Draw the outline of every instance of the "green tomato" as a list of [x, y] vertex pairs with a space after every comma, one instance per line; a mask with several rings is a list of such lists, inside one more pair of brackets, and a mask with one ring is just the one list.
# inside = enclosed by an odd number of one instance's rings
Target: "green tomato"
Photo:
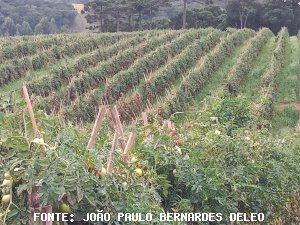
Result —
[[3, 194], [9, 194], [10, 192], [10, 188], [6, 186], [5, 188], [4, 186], [2, 190]]
[[4, 179], [2, 185], [7, 187], [11, 187], [13, 182], [12, 182], [11, 178], [10, 180]]
[[72, 213], [72, 211], [70, 207], [70, 206], [65, 203], [61, 203], [59, 207], [60, 211], [63, 213], [68, 213], [68, 214]]
[[10, 180], [12, 178], [9, 172], [7, 172], [4, 174], [4, 178], [7, 180]]
[[4, 204], [8, 204], [10, 202], [11, 198], [12, 197], [8, 194], [9, 195], [4, 195], [2, 198], [1, 202]]

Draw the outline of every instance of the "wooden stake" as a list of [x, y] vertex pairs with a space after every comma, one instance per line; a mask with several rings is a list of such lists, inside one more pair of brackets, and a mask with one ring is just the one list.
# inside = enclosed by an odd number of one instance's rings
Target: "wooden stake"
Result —
[[161, 131], [163, 133], [167, 130], [168, 126], [168, 122], [165, 120], [162, 126]]
[[33, 129], [35, 135], [39, 134], [38, 133], [38, 130], [36, 121], [33, 110], [31, 102], [29, 96], [27, 88], [25, 83], [24, 82], [22, 87], [24, 98], [26, 102], [27, 106], [30, 116]]
[[122, 150], [123, 152], [126, 146], [124, 139], [124, 133], [122, 124], [120, 120], [119, 114], [116, 106], [114, 106], [113, 109], [110, 110], [110, 112], [112, 119], [113, 124], [115, 129], [118, 134], [119, 138], [119, 143]]
[[123, 137], [124, 135], [122, 124], [120, 120], [119, 112], [118, 111], [116, 106], [114, 106], [113, 109], [113, 111], [112, 111], [115, 118], [116, 126], [117, 129], [120, 136]]
[[135, 132], [131, 132], [128, 139], [125, 149], [123, 153], [123, 160], [128, 161], [126, 160], [130, 160], [129, 159], [130, 152], [135, 142], [136, 137], [136, 133]]
[[147, 113], [146, 112], [142, 112], [142, 117], [144, 124], [144, 126], [146, 126], [150, 123], [148, 123]]
[[173, 123], [169, 120], [167, 121], [168, 125], [168, 129], [172, 131], [175, 130], [175, 127]]
[[107, 173], [110, 174], [112, 173], [113, 163], [114, 157], [114, 153], [116, 149], [117, 145], [118, 138], [118, 134], [119, 133], [115, 132], [112, 144], [112, 148], [110, 153], [109, 154], [107, 168]]
[[[40, 211], [42, 213], [44, 213], [48, 215], [52, 213], [52, 205], [49, 205], [42, 207]], [[50, 220], [46, 221], [41, 221], [40, 223], [43, 225], [52, 225], [52, 221]]]
[[100, 106], [99, 109], [98, 115], [97, 115], [92, 132], [87, 147], [88, 150], [90, 150], [94, 147], [96, 140], [97, 135], [100, 129], [100, 126], [102, 121], [105, 116], [106, 112], [106, 107], [104, 106]]

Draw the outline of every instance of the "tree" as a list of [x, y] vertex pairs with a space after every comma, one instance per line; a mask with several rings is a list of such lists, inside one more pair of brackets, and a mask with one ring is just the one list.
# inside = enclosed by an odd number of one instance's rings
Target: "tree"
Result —
[[[198, 28], [213, 27], [223, 29], [227, 28], [226, 27], [226, 15], [227, 17], [226, 11], [218, 6], [213, 5], [201, 8], [195, 8], [188, 10], [187, 11], [186, 24], [186, 28]], [[180, 29], [182, 26], [182, 13], [180, 13], [172, 19], [172, 23], [173, 25], [176, 29]]]
[[265, 5], [265, 12], [263, 16], [264, 20], [264, 25], [270, 27], [271, 30], [276, 33], [277, 32], [281, 29], [281, 27], [285, 26], [289, 28], [289, 32], [293, 35], [296, 35], [298, 31], [300, 28], [300, 9], [299, 0], [287, 0], [283, 1], [279, 0], [268, 0]]
[[116, 23], [116, 32], [119, 32], [120, 30], [120, 22], [124, 15], [124, 14], [128, 8], [127, 2], [124, 0], [111, 0], [109, 5], [108, 7], [108, 11], [111, 16], [115, 19]]
[[[187, 25], [187, 8], [188, 0], [183, 0], [183, 4], [182, 19], [182, 29], [185, 29]], [[209, 4], [213, 1], [209, 0], [208, 1], [206, 0], [198, 0], [198, 2], [202, 2], [205, 1], [206, 4]]]
[[185, 29], [186, 27], [186, 22], [187, 8], [187, 0], [183, 0], [183, 9], [182, 24], [182, 28]]
[[23, 34], [23, 29], [21, 25], [19, 24], [17, 24], [16, 27], [16, 36], [22, 36]]
[[147, 9], [149, 5], [147, 4], [149, 3], [148, 0], [129, 0], [129, 6], [132, 10], [133, 8], [133, 13], [138, 15], [137, 22], [138, 20], [138, 29], [141, 29], [142, 27], [142, 22], [144, 14]]
[[58, 29], [55, 21], [54, 18], [51, 18], [51, 20], [49, 24], [49, 33], [53, 34], [58, 32]]
[[[94, 30], [99, 28], [99, 31], [110, 31], [113, 27], [115, 31], [126, 30], [143, 29], [143, 19], [146, 18], [152, 20], [156, 12], [163, 6], [168, 6], [171, 0], [91, 0], [85, 5], [83, 13], [87, 15], [86, 16], [87, 22], [92, 25], [88, 29]], [[147, 23], [151, 29], [152, 23]], [[137, 23], [135, 25], [135, 19]]]
[[50, 25], [49, 21], [47, 17], [43, 17], [37, 25], [36, 24], [35, 30], [35, 34], [49, 34], [50, 30], [49, 32]]
[[[162, 7], [170, 6], [171, 4], [171, 0], [149, 0], [147, 4], [149, 5], [147, 5], [148, 11], [147, 9], [150, 19], [150, 30], [152, 27], [153, 17], [155, 12], [160, 11], [158, 10]], [[161, 26], [165, 27], [169, 22], [165, 18], [163, 19], [157, 19], [155, 23], [160, 24], [159, 26]]]
[[27, 21], [23, 21], [22, 26], [23, 31], [23, 35], [31, 35], [32, 33], [32, 29], [30, 25]]
[[[227, 20], [229, 24], [233, 27], [245, 28], [248, 27], [256, 28], [260, 26], [262, 21], [261, 16], [262, 18], [260, 11], [263, 7], [263, 5], [259, 2], [255, 0], [230, 0], [226, 8], [227, 12]], [[251, 25], [253, 26], [248, 26], [249, 19], [250, 20], [255, 22], [256, 23]]]
[[84, 9], [82, 13], [87, 15], [85, 17], [88, 23], [93, 24], [97, 23], [96, 24], [96, 25], [89, 27], [92, 30], [99, 29], [100, 32], [104, 32], [105, 31], [104, 26], [105, 14], [105, 10], [109, 5], [109, 0], [92, 0], [90, 1], [84, 5]]
[[39, 34], [43, 34], [44, 32], [42, 25], [40, 23], [36, 25], [34, 30], [34, 34], [38, 35]]
[[4, 24], [3, 22], [2, 27], [3, 34], [4, 32], [6, 36], [12, 35], [10, 36], [12, 36], [16, 34], [16, 27], [14, 22], [10, 17], [6, 17], [4, 20]]

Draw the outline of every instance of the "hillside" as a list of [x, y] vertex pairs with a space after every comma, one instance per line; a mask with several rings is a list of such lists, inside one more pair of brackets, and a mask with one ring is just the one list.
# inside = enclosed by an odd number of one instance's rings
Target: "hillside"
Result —
[[[0, 57], [0, 171], [7, 171], [0, 176], [5, 181], [1, 193], [0, 219], [10, 225], [23, 220], [22, 224], [28, 224], [27, 212], [30, 207], [36, 208], [40, 207], [47, 212], [65, 212], [69, 215], [73, 214], [78, 225], [87, 225], [83, 220], [85, 213], [101, 210], [112, 215], [111, 222], [116, 222], [116, 213], [153, 213], [153, 223], [163, 225], [171, 223], [157, 219], [161, 213], [221, 213], [221, 219], [215, 220], [214, 224], [230, 224], [229, 213], [244, 213], [245, 217], [250, 218], [250, 213], [261, 213], [265, 220], [254, 224], [299, 225], [300, 195], [299, 165], [300, 161], [300, 115], [299, 111], [300, 95], [299, 89], [300, 79], [300, 35], [290, 37], [285, 27], [275, 36], [267, 27], [256, 32], [249, 29], [229, 29], [225, 31], [209, 28], [182, 30], [160, 30], [120, 33], [45, 35], [22, 38], [1, 38]], [[194, 219], [194, 224], [203, 224], [203, 220]], [[182, 221], [172, 221], [177, 225], [187, 224]], [[131, 223], [122, 218], [123, 223]]]

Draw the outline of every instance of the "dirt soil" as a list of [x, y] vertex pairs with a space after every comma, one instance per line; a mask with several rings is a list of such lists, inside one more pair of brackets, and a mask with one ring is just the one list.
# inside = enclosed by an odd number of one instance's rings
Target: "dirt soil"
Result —
[[276, 109], [280, 111], [283, 111], [285, 108], [292, 107], [294, 106], [299, 113], [300, 111], [300, 103], [280, 103], [276, 105]]

